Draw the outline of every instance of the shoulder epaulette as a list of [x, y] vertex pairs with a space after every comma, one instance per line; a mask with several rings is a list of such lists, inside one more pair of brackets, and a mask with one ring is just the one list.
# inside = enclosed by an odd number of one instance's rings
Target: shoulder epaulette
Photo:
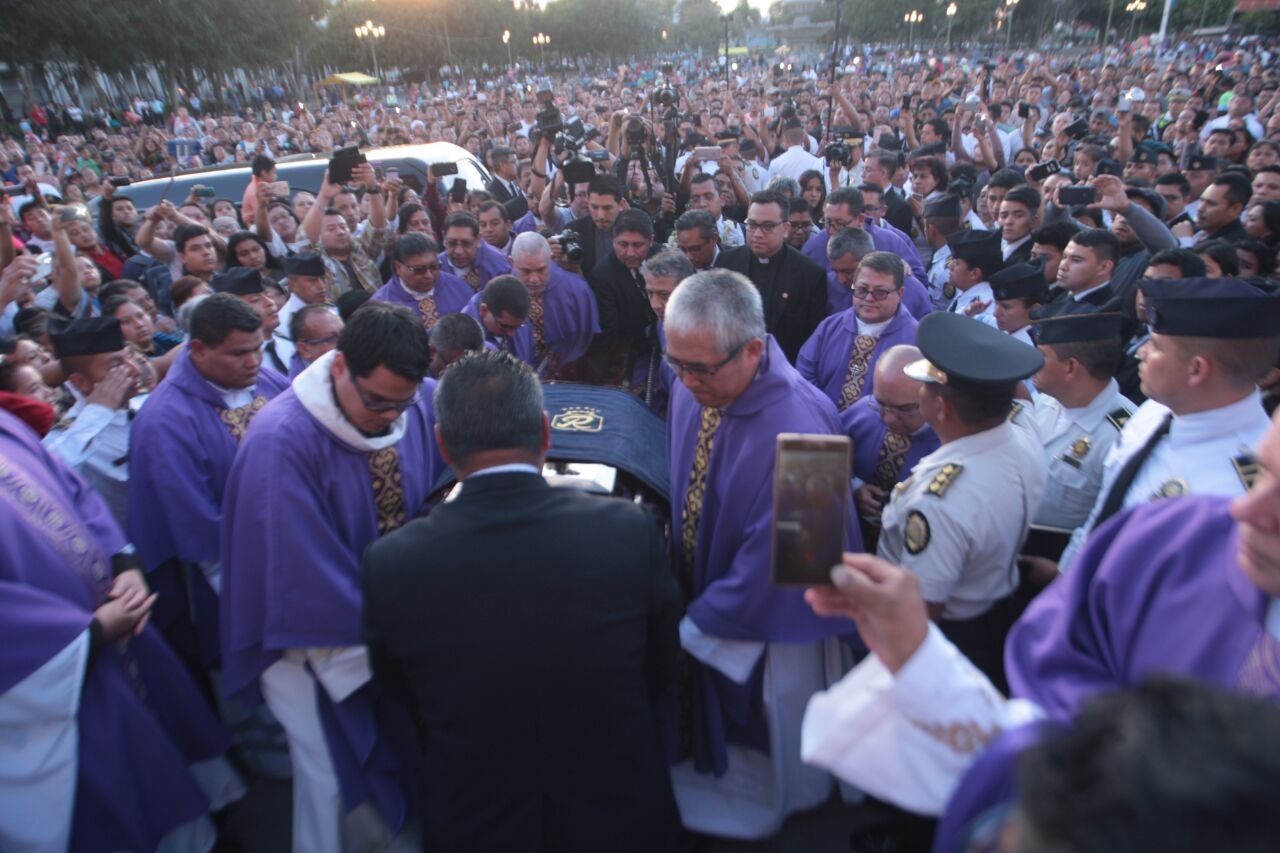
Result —
[[1012, 421], [1020, 414], [1024, 407], [1022, 403], [1017, 401], [1013, 402], [1007, 420]]
[[1130, 412], [1123, 408], [1118, 408], [1106, 414], [1106, 419], [1118, 430], [1122, 430], [1130, 418]]
[[1253, 486], [1259, 472], [1259, 466], [1255, 455], [1251, 452], [1244, 452], [1232, 458], [1232, 463], [1241, 482], [1246, 490], [1250, 490]]
[[69, 428], [76, 422], [76, 417], [64, 417], [52, 426], [52, 431], [61, 431]]
[[927, 490], [929, 494], [939, 497], [942, 497], [963, 470], [963, 466], [958, 464], [946, 464], [939, 472], [930, 483]]

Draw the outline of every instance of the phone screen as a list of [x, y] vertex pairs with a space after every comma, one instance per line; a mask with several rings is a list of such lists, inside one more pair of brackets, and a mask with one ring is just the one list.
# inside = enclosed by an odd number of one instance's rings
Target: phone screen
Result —
[[774, 491], [774, 507], [771, 566], [773, 584], [789, 586], [829, 585], [831, 569], [841, 562], [848, 516], [852, 442], [845, 436], [783, 434], [778, 436]]

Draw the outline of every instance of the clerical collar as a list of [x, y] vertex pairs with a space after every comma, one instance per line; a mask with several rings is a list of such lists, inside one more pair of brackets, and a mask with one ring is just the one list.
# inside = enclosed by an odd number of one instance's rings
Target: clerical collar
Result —
[[206, 379], [204, 381], [218, 393], [222, 399], [224, 406], [229, 409], [239, 408], [252, 402], [256, 394], [256, 383], [246, 388], [236, 389], [226, 389]]
[[1078, 302], [1083, 300], [1088, 295], [1109, 286], [1109, 280], [1101, 284], [1087, 289], [1078, 293], [1073, 294], [1072, 298]]
[[785, 243], [779, 250], [772, 255], [766, 257], [756, 256], [753, 252], [753, 256], [758, 263], [765, 265], [769, 264], [772, 259], [776, 258], [785, 253], [786, 248]]
[[879, 337], [895, 317], [891, 317], [887, 320], [877, 323], [868, 323], [858, 318], [855, 312], [855, 318], [857, 330], [859, 335], [875, 337]]
[[434, 293], [434, 287], [430, 290], [424, 293], [415, 291], [407, 287], [401, 279], [397, 278], [398, 283], [407, 294], [417, 301], [421, 301], [432, 297]]

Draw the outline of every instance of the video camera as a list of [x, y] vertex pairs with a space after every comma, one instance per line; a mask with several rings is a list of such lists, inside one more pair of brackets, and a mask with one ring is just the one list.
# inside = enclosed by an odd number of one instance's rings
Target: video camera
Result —
[[838, 162], [846, 169], [851, 167], [853, 162], [852, 151], [854, 144], [861, 144], [861, 139], [853, 128], [846, 126], [832, 127], [832, 136], [837, 140], [828, 144], [824, 150], [823, 155], [827, 165]]
[[595, 128], [582, 122], [581, 118], [576, 117], [566, 123], [562, 123], [562, 129], [555, 135], [553, 149], [556, 155], [569, 154], [561, 168], [567, 181], [571, 184], [589, 182], [595, 175], [595, 161], [582, 153], [582, 148], [592, 139], [599, 135]]

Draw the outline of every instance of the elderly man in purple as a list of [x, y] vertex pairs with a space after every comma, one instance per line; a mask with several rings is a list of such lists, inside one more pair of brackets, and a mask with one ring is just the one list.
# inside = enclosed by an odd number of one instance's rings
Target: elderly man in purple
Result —
[[206, 850], [216, 839], [207, 814], [244, 792], [223, 757], [229, 738], [182, 665], [147, 620], [155, 600], [105, 503], [83, 479], [42, 448], [35, 433], [7, 412], [0, 415], [0, 664], [0, 850], [107, 851], [171, 849]]
[[[1071, 573], [1056, 581], [1033, 602], [1010, 633], [1004, 656], [1014, 699], [1006, 699], [923, 618], [919, 588], [908, 573], [879, 560], [851, 556], [833, 575], [838, 590], [806, 593], [818, 613], [851, 615], [874, 654], [833, 689], [813, 699], [805, 721], [805, 760], [833, 770], [871, 793], [918, 812], [938, 814], [981, 747], [1001, 731], [1041, 717], [1069, 718], [1095, 693], [1136, 685], [1147, 674], [1163, 672], [1186, 676], [1274, 701], [1280, 700], [1280, 627], [1280, 416], [1276, 416], [1258, 448], [1258, 462], [1245, 473], [1253, 484], [1247, 494], [1234, 498], [1190, 496], [1150, 503], [1119, 513], [1090, 536]], [[888, 740], [896, 745], [891, 751], [874, 746]]]
[[[823, 320], [798, 354], [796, 370], [834, 402], [839, 411], [846, 410], [861, 397], [869, 394], [874, 386], [874, 369], [877, 360], [886, 349], [895, 345], [914, 343], [917, 321], [902, 305], [904, 273], [900, 259], [886, 252], [870, 252], [858, 265], [851, 293], [853, 305]], [[845, 235], [837, 235], [836, 242]]]
[[440, 260], [441, 247], [428, 236], [415, 232], [408, 232], [397, 239], [393, 252], [394, 273], [384, 286], [373, 294], [372, 299], [406, 306], [418, 315], [425, 328], [428, 332], [443, 315], [461, 311], [474, 293], [464, 281], [449, 273], [443, 272]]
[[486, 348], [509, 352], [529, 364], [537, 366], [535, 337], [529, 323], [531, 299], [524, 285], [514, 276], [507, 274], [491, 280], [482, 291], [471, 298], [462, 312], [477, 320], [483, 329]]
[[646, 297], [658, 320], [653, 327], [647, 357], [637, 358], [631, 378], [631, 390], [655, 413], [665, 418], [669, 402], [671, 389], [675, 382], [675, 373], [663, 357], [666, 341], [663, 324], [666, 306], [679, 283], [695, 273], [694, 266], [681, 251], [665, 248], [643, 261], [641, 275], [644, 282]]
[[465, 212], [455, 212], [447, 217], [443, 224], [443, 243], [447, 253], [442, 265], [444, 271], [463, 280], [474, 293], [479, 293], [492, 278], [510, 273], [510, 265], [506, 257], [483, 240], [480, 235], [479, 224], [475, 217]]
[[155, 621], [195, 673], [216, 665], [218, 650], [218, 603], [221, 557], [218, 538], [225, 484], [236, 452], [248, 426], [267, 402], [288, 387], [287, 379], [262, 366], [262, 321], [255, 309], [233, 295], [218, 293], [203, 300], [190, 315], [190, 343], [132, 423], [128, 504], [128, 532], [160, 597]]
[[535, 343], [536, 370], [543, 381], [556, 378], [560, 371], [580, 358], [600, 331], [598, 309], [594, 292], [583, 278], [553, 263], [550, 244], [538, 233], [519, 234], [513, 241], [510, 261], [513, 274], [525, 287], [530, 297], [529, 324]]
[[[776, 587], [769, 579], [775, 449], [778, 433], [838, 434], [840, 430], [835, 407], [795, 371], [766, 329], [759, 292], [746, 277], [728, 270], [708, 270], [680, 282], [666, 308], [667, 360], [681, 381], [672, 391], [668, 427], [673, 539], [678, 570], [688, 604], [680, 631], [687, 667], [681, 690], [679, 735], [667, 743], [673, 762], [673, 784], [685, 826], [697, 831], [753, 840], [774, 834], [787, 813], [819, 804], [828, 796], [833, 780], [798, 763], [799, 713], [808, 696], [825, 685], [839, 643], [828, 642], [851, 627], [810, 613], [798, 590]], [[851, 551], [862, 550], [852, 505], [844, 528]]]
[[922, 264], [917, 250], [911, 240], [891, 226], [878, 226], [864, 215], [864, 201], [861, 191], [853, 187], [844, 187], [832, 191], [827, 197], [824, 208], [824, 218], [825, 230], [815, 233], [805, 244], [801, 252], [826, 269], [830, 269], [826, 248], [829, 237], [847, 228], [860, 228], [871, 236], [877, 250], [891, 252], [907, 262], [912, 275], [919, 281], [926, 280], [927, 274]]
[[369, 543], [419, 514], [441, 468], [433, 433], [432, 380], [425, 380], [429, 359], [426, 331], [409, 309], [372, 301], [354, 313], [342, 332], [337, 350], [318, 359], [264, 411], [242, 445], [228, 481], [221, 539], [224, 557], [223, 659], [225, 688], [229, 696], [265, 701], [287, 732], [294, 771], [293, 850], [317, 853], [408, 841], [400, 836], [417, 807], [418, 746], [413, 724], [405, 708], [373, 681], [361, 627], [360, 560]]

